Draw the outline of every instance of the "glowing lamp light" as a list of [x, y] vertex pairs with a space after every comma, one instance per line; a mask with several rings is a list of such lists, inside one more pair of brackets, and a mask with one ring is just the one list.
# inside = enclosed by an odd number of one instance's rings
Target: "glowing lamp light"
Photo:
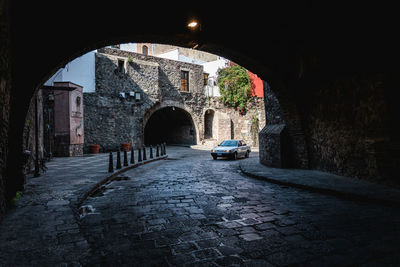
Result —
[[191, 22], [187, 25], [189, 28], [193, 28], [197, 27], [198, 23], [197, 21], [193, 21]]

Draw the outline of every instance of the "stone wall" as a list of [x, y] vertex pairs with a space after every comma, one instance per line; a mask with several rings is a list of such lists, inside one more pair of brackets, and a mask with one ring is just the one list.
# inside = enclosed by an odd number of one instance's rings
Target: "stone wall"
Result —
[[[96, 56], [96, 93], [85, 93], [84, 97], [85, 115], [85, 146], [93, 143], [100, 144], [104, 150], [115, 150], [123, 143], [128, 142], [136, 146], [143, 145], [144, 137], [144, 126], [151, 115], [159, 109], [169, 106], [179, 107], [190, 113], [197, 131], [201, 123], [202, 105], [205, 100], [203, 88], [202, 66], [198, 65], [170, 60], [114, 49], [100, 49]], [[182, 70], [189, 72], [189, 92], [181, 92], [180, 88], [181, 82], [180, 74]], [[201, 133], [197, 132], [196, 140], [201, 139]], [[120, 97], [120, 93], [125, 93], [125, 97]], [[136, 94], [140, 94], [140, 99], [136, 99]]]
[[382, 180], [398, 180], [396, 168], [400, 165], [398, 136], [391, 136], [391, 130], [388, 121], [393, 114], [389, 113], [385, 91], [390, 86], [388, 76], [377, 74], [355, 75], [326, 79], [323, 83], [319, 83], [312, 88], [311, 93], [307, 99], [309, 103], [305, 118], [308, 148], [310, 153], [310, 163], [312, 168], [328, 171], [342, 175], [367, 179]]
[[[311, 168], [346, 176], [378, 181], [390, 184], [399, 184], [397, 175], [400, 164], [400, 144], [397, 126], [389, 123], [394, 120], [395, 101], [389, 95], [391, 83], [389, 76], [377, 73], [363, 74], [341, 74], [336, 76], [331, 73], [325, 73], [322, 80], [312, 76], [297, 83], [286, 83], [284, 87], [279, 88], [277, 98], [269, 87], [265, 87], [265, 94], [266, 126], [260, 133], [260, 162], [269, 166], [280, 167]], [[280, 129], [281, 124], [286, 126]]]
[[[164, 108], [173, 106], [183, 110], [190, 114], [195, 129], [191, 131], [189, 126], [183, 126], [181, 139], [187, 141], [191, 139], [190, 133], [195, 131], [196, 143], [203, 143], [205, 128], [205, 112], [210, 109], [215, 111], [215, 119], [213, 123], [213, 142], [217, 143], [230, 138], [244, 139], [250, 146], [258, 147], [258, 133], [265, 124], [264, 102], [262, 98], [255, 98], [250, 104], [246, 114], [242, 115], [231, 107], [226, 107], [215, 98], [208, 98], [204, 95], [203, 80], [203, 67], [199, 65], [123, 51], [116, 49], [105, 48], [99, 50], [96, 56], [96, 93], [85, 93], [84, 97], [85, 115], [85, 147], [93, 143], [100, 144], [104, 151], [119, 149], [120, 143], [131, 142], [135, 147], [143, 145], [144, 139], [144, 128], [149, 119], [155, 112]], [[189, 72], [189, 92], [180, 91], [182, 70]], [[140, 100], [136, 100], [136, 94], [140, 94]], [[119, 93], [125, 93], [125, 98], [121, 97]]]
[[[26, 154], [26, 161], [24, 165], [25, 170], [24, 171], [26, 174], [33, 173], [35, 166], [34, 160], [36, 157], [36, 120], [37, 118], [38, 126], [37, 130], [38, 132], [38, 151], [39, 161], [44, 158], [43, 129], [43, 103], [42, 90], [38, 90], [34, 96], [31, 101], [26, 119], [23, 136], [23, 145], [24, 151], [27, 150], [29, 151], [30, 155]], [[35, 104], [37, 104], [37, 117], [36, 119], [35, 112]]]
[[8, 151], [8, 139], [10, 102], [11, 82], [11, 61], [8, 16], [8, 0], [0, 0], [0, 76], [0, 222], [6, 209], [6, 181], [5, 176]]
[[[249, 145], [253, 147], [258, 147], [258, 132], [264, 127], [266, 119], [264, 109], [264, 100], [261, 98], [254, 98], [248, 105], [247, 113], [243, 114], [231, 107], [227, 107], [216, 98], [210, 98], [207, 102], [204, 108], [204, 113], [203, 120], [205, 119], [207, 110], [214, 110], [213, 131], [213, 136], [209, 139], [214, 139], [216, 144], [221, 142], [226, 139], [242, 139]], [[205, 130], [205, 124], [203, 130]]]

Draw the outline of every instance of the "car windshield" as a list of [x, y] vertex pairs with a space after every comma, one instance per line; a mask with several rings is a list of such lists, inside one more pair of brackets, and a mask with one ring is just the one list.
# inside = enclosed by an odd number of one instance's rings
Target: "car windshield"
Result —
[[221, 146], [236, 146], [238, 145], [238, 141], [232, 140], [227, 140], [223, 141], [220, 145]]

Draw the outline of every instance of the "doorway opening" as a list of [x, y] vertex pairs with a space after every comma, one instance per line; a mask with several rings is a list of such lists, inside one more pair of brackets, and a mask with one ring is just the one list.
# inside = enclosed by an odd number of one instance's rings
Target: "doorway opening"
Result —
[[196, 132], [194, 124], [191, 116], [188, 112], [183, 109], [174, 106], [162, 108], [154, 112], [149, 119], [144, 129], [144, 141], [146, 145], [153, 145], [165, 142], [169, 144], [193, 145], [197, 143], [196, 140]]
[[214, 111], [209, 109], [209, 110], [206, 111], [204, 119], [204, 138], [207, 139], [212, 139], [213, 137], [213, 125], [215, 112]]

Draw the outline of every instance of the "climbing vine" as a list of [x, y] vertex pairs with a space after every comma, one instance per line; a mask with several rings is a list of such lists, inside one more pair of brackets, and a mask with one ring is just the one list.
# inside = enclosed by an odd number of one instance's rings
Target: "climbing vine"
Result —
[[250, 88], [251, 88], [250, 78], [246, 69], [238, 65], [236, 65], [221, 70], [219, 71], [218, 80], [218, 86], [220, 91], [221, 97], [222, 102], [235, 108], [239, 111], [242, 115], [246, 113], [247, 105], [252, 98], [251, 92]]

